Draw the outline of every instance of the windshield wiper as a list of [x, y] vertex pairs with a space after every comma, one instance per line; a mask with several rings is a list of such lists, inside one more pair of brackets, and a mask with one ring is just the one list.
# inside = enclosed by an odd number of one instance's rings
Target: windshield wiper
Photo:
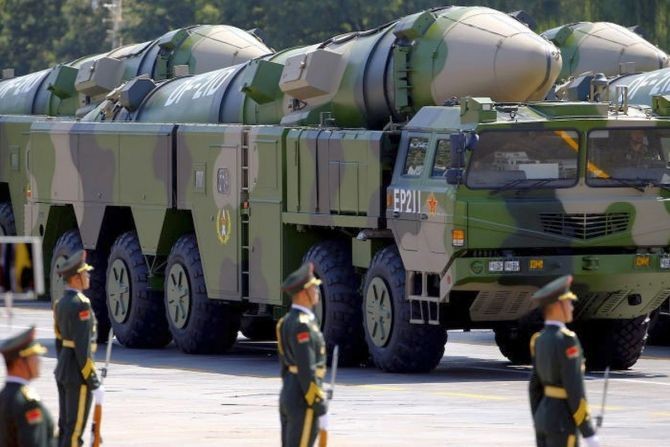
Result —
[[523, 186], [518, 188], [515, 194], [518, 194], [522, 191], [526, 191], [530, 189], [534, 188], [559, 179], [541, 179], [533, 181], [532, 179], [516, 179], [502, 185], [500, 188], [494, 190], [489, 194], [494, 195], [499, 193], [499, 192], [508, 190], [513, 188], [523, 183]]
[[519, 178], [521, 179], [515, 179], [508, 182], [504, 184], [498, 188], [491, 191], [490, 193], [491, 195], [495, 195], [499, 193], [500, 192], [508, 190], [513, 188], [521, 183], [525, 182], [528, 180], [524, 178]]
[[515, 194], [519, 194], [522, 192], [524, 192], [534, 188], [537, 187], [541, 186], [553, 181], [558, 180], [562, 180], [560, 179], [540, 179], [535, 181], [534, 181], [527, 184], [524, 184], [522, 188], [518, 188]]
[[[609, 177], [604, 180], [611, 181], [615, 183], [620, 186], [629, 187], [633, 188], [641, 192], [644, 192], [645, 186], [650, 183], [648, 180], [640, 178], [630, 179], [622, 179], [614, 177]], [[645, 182], [645, 184], [641, 184], [641, 182]]]

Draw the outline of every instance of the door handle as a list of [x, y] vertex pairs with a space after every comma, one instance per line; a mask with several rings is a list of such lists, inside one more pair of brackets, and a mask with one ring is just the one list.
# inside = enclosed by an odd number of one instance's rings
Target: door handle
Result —
[[400, 212], [398, 211], [393, 211], [392, 216], [395, 218], [399, 218], [400, 214]]
[[420, 213], [420, 219], [422, 220], [426, 220], [428, 219], [428, 215], [425, 213]]

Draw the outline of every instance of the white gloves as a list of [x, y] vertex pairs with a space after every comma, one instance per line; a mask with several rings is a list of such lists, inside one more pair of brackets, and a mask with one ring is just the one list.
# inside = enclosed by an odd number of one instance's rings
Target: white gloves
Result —
[[593, 436], [586, 438], [584, 438], [585, 443], [587, 447], [600, 447], [599, 437], [598, 439], [597, 435], [593, 435]]
[[328, 430], [329, 421], [328, 419], [328, 415], [327, 413], [319, 417], [318, 421], [319, 425], [319, 429], [322, 430]]
[[92, 392], [93, 398], [95, 402], [96, 405], [102, 405], [104, 400], [105, 391], [103, 386], [101, 384], [98, 388], [93, 390]]

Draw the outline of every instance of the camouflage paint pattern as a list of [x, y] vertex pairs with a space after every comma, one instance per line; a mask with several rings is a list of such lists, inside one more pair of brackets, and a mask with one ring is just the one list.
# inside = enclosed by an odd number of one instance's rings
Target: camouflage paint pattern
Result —
[[557, 79], [562, 80], [590, 71], [612, 76], [622, 73], [621, 64], [633, 63], [635, 68], [624, 68], [629, 71], [644, 72], [666, 67], [670, 64], [670, 59], [666, 53], [649, 42], [639, 35], [617, 24], [606, 22], [579, 22], [573, 24], [565, 25], [545, 31], [541, 35], [555, 44], [561, 51], [563, 62], [563, 66]]
[[[597, 169], [586, 163], [586, 134], [590, 129], [667, 127], [667, 119], [654, 118], [632, 107], [626, 116], [608, 114], [605, 107], [593, 105], [590, 114], [583, 104], [555, 104], [520, 106], [513, 113], [500, 111], [492, 123], [479, 123], [474, 129], [480, 133], [490, 129], [509, 130], [517, 128], [563, 132], [568, 129], [579, 133], [579, 140], [569, 142], [578, 153], [579, 179], [572, 187], [525, 189], [520, 185], [497, 193], [494, 188], [472, 189], [462, 185], [439, 185], [435, 188], [427, 170], [417, 178], [400, 175], [401, 163], [396, 163], [394, 178], [389, 188], [389, 206], [386, 213], [407, 270], [441, 275], [440, 299], [448, 303], [462, 291], [476, 291], [477, 296], [470, 309], [473, 321], [516, 320], [528, 310], [530, 294], [554, 277], [569, 273], [575, 276], [574, 288], [580, 295], [577, 311], [577, 318], [632, 318], [655, 310], [670, 293], [667, 268], [661, 268], [661, 260], [667, 256], [670, 228], [667, 224], [667, 192], [651, 186], [640, 192], [632, 187], [597, 188], [584, 183], [586, 169]], [[581, 238], [576, 234], [558, 233], [542, 219], [547, 213], [577, 220], [610, 213], [625, 213], [630, 221], [625, 227], [599, 236]], [[459, 110], [454, 108], [423, 108], [407, 126], [416, 135], [423, 135], [430, 139], [434, 151], [436, 140], [460, 129], [472, 129], [472, 125], [458, 125]], [[520, 272], [489, 271], [489, 262], [519, 262]], [[454, 229], [463, 230], [465, 237], [461, 246], [454, 246], [451, 235]], [[629, 304], [628, 295], [640, 294], [640, 303]], [[637, 265], [638, 254], [644, 257], [641, 265]], [[438, 205], [431, 211], [433, 195]], [[477, 167], [470, 167], [467, 175], [476, 172]], [[398, 199], [399, 191], [410, 199]], [[429, 150], [425, 160], [431, 160], [432, 154]], [[434, 220], [441, 221], [436, 229]]]
[[612, 99], [616, 98], [616, 91], [617, 87], [627, 86], [628, 90], [628, 102], [634, 104], [652, 106], [652, 96], [658, 95], [665, 96], [670, 92], [670, 68], [664, 68], [648, 72], [622, 76], [611, 79], [609, 85], [609, 94]]
[[235, 27], [223, 25], [198, 25], [172, 31], [154, 40], [125, 46], [105, 53], [83, 57], [70, 63], [15, 78], [0, 81], [0, 168], [0, 203], [11, 203], [18, 232], [23, 230], [23, 210], [28, 181], [25, 175], [26, 144], [30, 118], [3, 116], [8, 115], [27, 115], [74, 116], [77, 110], [84, 102], [95, 103], [102, 98], [95, 99], [80, 97], [75, 88], [76, 72], [83, 63], [105, 57], [113, 57], [121, 60], [124, 66], [123, 82], [145, 73], [158, 81], [173, 76], [175, 65], [188, 65], [190, 73], [202, 73], [213, 69], [237, 64], [273, 52], [251, 34]]
[[[504, 52], [514, 45], [530, 62], [523, 86], [496, 76], [495, 66], [486, 74], [521, 101], [545, 93], [560, 68], [560, 58], [551, 45], [526, 35], [527, 29], [487, 8], [449, 8], [414, 15], [372, 32], [335, 38], [320, 46], [295, 49], [210, 73], [167, 81], [155, 89], [136, 113], [105, 122], [37, 120], [31, 127], [27, 149], [30, 192], [24, 229], [29, 234], [44, 236], [47, 257], [60, 233], [78, 228], [85, 247], [104, 253], [122, 232], [136, 230], [143, 260], [151, 265], [151, 288], [161, 290], [164, 272], [160, 269], [178, 238], [195, 233], [207, 297], [235, 305], [264, 304], [275, 317], [287, 304], [278, 287], [283, 277], [299, 265], [303, 256], [316, 242], [334, 240], [347, 242], [357, 249], [353, 262], [362, 272], [379, 248], [398, 246], [407, 283], [404, 299], [465, 307], [466, 315], [454, 327], [475, 322], [484, 327], [518, 319], [527, 309], [531, 293], [550, 279], [569, 272], [576, 276], [575, 289], [581, 296], [577, 318], [632, 318], [657, 308], [670, 292], [664, 265], [670, 268], [667, 193], [655, 186], [595, 188], [583, 179], [597, 169], [587, 159], [587, 131], [612, 128], [670, 128], [670, 120], [631, 108], [627, 114], [609, 112], [606, 104], [571, 103], [495, 104], [490, 100], [465, 100], [462, 107], [428, 105], [449, 96], [450, 85], [438, 82], [447, 60], [451, 34], [474, 28], [473, 39], [485, 50], [498, 47], [513, 64], [524, 58]], [[561, 188], [540, 185], [524, 192], [513, 183], [499, 191], [447, 182], [451, 135], [475, 131], [480, 134], [520, 130], [528, 133], [549, 132], [574, 156], [575, 183]], [[547, 232], [541, 213], [551, 213], [586, 232], [585, 215], [626, 214], [626, 226], [597, 237], [577, 238], [572, 232]], [[410, 73], [432, 73], [430, 82], [409, 76], [409, 96], [401, 99], [398, 73], [411, 67]], [[373, 79], [388, 79], [387, 102], [366, 104], [365, 97], [375, 98], [382, 81], [365, 90]], [[377, 128], [389, 114], [400, 118], [416, 114], [407, 125], [384, 130]], [[406, 165], [405, 155], [412, 146], [424, 148], [421, 169]], [[510, 42], [480, 30], [492, 23], [501, 24]], [[326, 80], [297, 73], [302, 61], [306, 71], [326, 69]], [[369, 129], [344, 129], [318, 115], [330, 111], [337, 125], [373, 127]], [[476, 84], [471, 93], [500, 87]], [[530, 161], [535, 172], [552, 167]], [[403, 69], [388, 70], [403, 56]], [[464, 172], [466, 180], [475, 166], [474, 162]], [[416, 284], [423, 277], [422, 292], [418, 295]], [[473, 299], [459, 303], [465, 293]], [[477, 146], [466, 157], [472, 161]], [[435, 175], [434, 159], [441, 163]], [[519, 271], [504, 271], [506, 264]], [[412, 49], [398, 49], [409, 42]]]
[[[378, 29], [338, 36], [321, 44], [286, 50], [246, 64], [187, 78], [175, 79], [156, 88], [133, 116], [134, 120], [144, 122], [209, 122], [300, 125], [319, 124], [325, 112], [340, 126], [379, 129], [392, 118], [402, 122], [423, 106], [441, 104], [452, 97], [466, 94], [488, 96], [501, 101], [541, 100], [552, 86], [561, 67], [560, 53], [553, 45], [535, 34], [519, 22], [498, 11], [479, 7], [451, 7], [411, 15]], [[479, 57], [472, 58], [473, 50]]]

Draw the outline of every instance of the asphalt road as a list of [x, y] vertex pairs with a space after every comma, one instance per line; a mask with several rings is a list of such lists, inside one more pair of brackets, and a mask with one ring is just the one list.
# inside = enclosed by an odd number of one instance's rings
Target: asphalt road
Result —
[[[330, 414], [330, 446], [532, 446], [534, 441], [527, 394], [529, 368], [510, 365], [498, 351], [490, 331], [475, 331], [470, 333], [450, 332], [445, 355], [439, 367], [430, 374], [416, 375], [387, 374], [372, 368], [340, 368]], [[114, 343], [111, 366], [105, 384], [107, 391], [102, 424], [104, 447], [149, 446], [278, 446], [280, 429], [277, 406], [280, 384], [274, 343], [251, 342], [241, 337], [233, 351], [223, 356], [191, 356], [180, 353], [173, 345], [161, 350], [131, 350]], [[670, 347], [650, 346], [636, 365], [629, 371], [611, 373], [604, 425], [599, 435], [604, 446], [666, 446], [670, 424]], [[57, 391], [52, 372], [55, 367], [52, 318], [48, 303], [16, 302], [12, 319], [0, 304], [0, 339], [36, 323], [40, 341], [51, 349], [42, 362], [42, 375], [34, 384], [49, 409], [57, 415]], [[599, 414], [603, 383], [601, 374], [589, 374], [586, 385], [593, 415]], [[97, 355], [98, 367], [103, 365], [104, 344]], [[4, 367], [0, 367], [0, 381], [5, 377]]]

